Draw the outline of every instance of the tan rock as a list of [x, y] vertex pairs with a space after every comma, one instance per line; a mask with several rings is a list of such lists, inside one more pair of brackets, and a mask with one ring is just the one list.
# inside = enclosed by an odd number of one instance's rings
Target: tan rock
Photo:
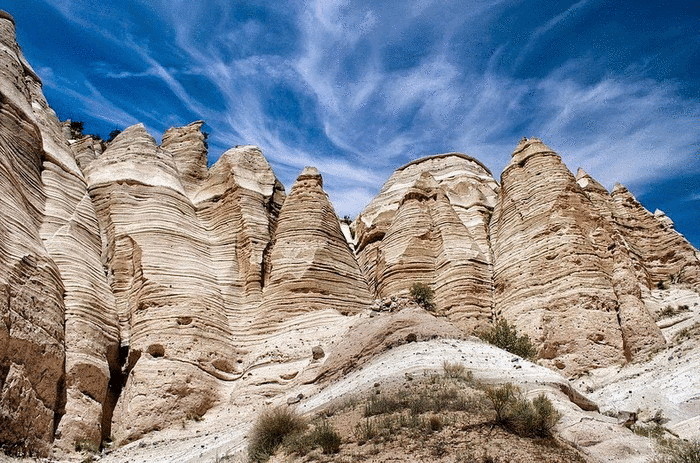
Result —
[[614, 220], [620, 232], [625, 239], [632, 255], [642, 268], [646, 276], [644, 283], [650, 288], [654, 288], [660, 282], [687, 283], [697, 291], [700, 290], [700, 258], [697, 251], [685, 238], [673, 229], [672, 224], [661, 216], [656, 216], [644, 208], [624, 186], [617, 184], [611, 194], [613, 201], [613, 212]]
[[205, 137], [201, 129], [204, 121], [196, 121], [184, 127], [173, 127], [165, 132], [162, 139], [161, 148], [171, 153], [179, 173], [180, 180], [187, 191], [191, 193], [197, 189], [200, 182], [207, 177], [207, 150]]
[[[179, 422], [181, 417], [200, 415], [217, 399], [213, 391], [216, 378], [231, 379], [235, 371], [235, 358], [223, 297], [217, 285], [216, 274], [209, 251], [209, 234], [198, 218], [196, 209], [187, 197], [172, 154], [159, 148], [140, 124], [124, 130], [101, 156], [87, 166], [86, 173], [93, 198], [109, 244], [106, 257], [119, 316], [121, 345], [129, 354], [121, 356], [128, 379], [114, 411], [113, 434], [119, 442], [131, 440], [166, 423], [172, 425]], [[205, 397], [192, 387], [177, 387], [177, 393], [168, 385], [180, 382], [208, 390]]]
[[618, 302], [611, 275], [612, 255], [608, 247], [613, 241], [604, 221], [600, 218], [591, 202], [557, 154], [537, 139], [523, 139], [517, 147], [501, 178], [501, 192], [491, 223], [491, 241], [494, 254], [494, 298], [497, 314], [509, 320], [534, 340], [545, 363], [573, 375], [594, 368], [625, 361], [622, 334], [617, 317]]
[[489, 248], [487, 224], [497, 195], [498, 186], [487, 169], [471, 157], [456, 152], [415, 161], [397, 170], [387, 182], [377, 197], [367, 206], [354, 223], [358, 257], [370, 285], [378, 298], [406, 293], [415, 282], [428, 283], [435, 290], [437, 310], [468, 331], [484, 324], [491, 315], [491, 252]]
[[613, 240], [608, 247], [612, 254], [612, 280], [615, 293], [619, 303], [618, 312], [618, 319], [622, 332], [626, 358], [631, 359], [656, 349], [665, 343], [664, 338], [652, 315], [648, 310], [643, 300], [642, 290], [635, 268], [634, 261], [627, 246], [627, 242], [621, 234], [614, 221], [612, 199], [606, 189], [580, 168], [577, 177], [577, 182], [583, 189], [593, 204], [596, 210], [604, 220], [602, 225]]
[[357, 262], [341, 231], [338, 219], [327, 195], [323, 190], [323, 180], [317, 169], [307, 166], [297, 179], [282, 207], [269, 258], [269, 272], [265, 281], [260, 323], [268, 329], [274, 326], [269, 324], [306, 312], [329, 308], [334, 309], [344, 314], [353, 314], [368, 307], [371, 299]]
[[[64, 439], [85, 438], [100, 443], [101, 435], [102, 406], [109, 379], [109, 355], [116, 361], [116, 320], [113, 316], [113, 301], [100, 261], [101, 246], [100, 233], [84, 179], [63, 134], [62, 126], [41, 93], [41, 82], [23, 58], [15, 41], [13, 23], [5, 15], [0, 21], [0, 40], [2, 44], [0, 87], [3, 102], [2, 157], [7, 163], [2, 185], [15, 191], [2, 194], [9, 202], [3, 210], [12, 216], [2, 220], [5, 230], [13, 230], [15, 220], [22, 231], [2, 238], [7, 263], [13, 269], [1, 273], [12, 280], [21, 278], [9, 285], [10, 295], [4, 317], [9, 321], [2, 345], [1, 365], [9, 361], [16, 365], [12, 381], [5, 384], [5, 397], [14, 397], [13, 386], [22, 387], [22, 401], [9, 406], [14, 408], [14, 419], [35, 422], [35, 430], [25, 440], [34, 451], [45, 454], [56, 425]], [[92, 411], [82, 410], [75, 403], [88, 394], [96, 404]], [[62, 432], [63, 424], [75, 419], [75, 414], [82, 415], [80, 420], [85, 426], [70, 427], [70, 431]], [[83, 372], [94, 367], [94, 382]], [[23, 248], [22, 256], [16, 256], [16, 251]], [[61, 420], [54, 424], [54, 415]], [[35, 406], [34, 410], [22, 408]]]

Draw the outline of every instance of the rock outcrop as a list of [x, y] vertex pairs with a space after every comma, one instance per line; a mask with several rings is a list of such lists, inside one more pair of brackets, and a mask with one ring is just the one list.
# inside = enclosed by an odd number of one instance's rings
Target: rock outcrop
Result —
[[[3, 108], [3, 158], [8, 164], [2, 184], [13, 191], [2, 195], [9, 203], [2, 210], [10, 216], [1, 222], [12, 234], [2, 238], [2, 247], [8, 246], [6, 263], [11, 266], [0, 278], [20, 279], [7, 286], [7, 308], [2, 310], [8, 340], [2, 343], [2, 369], [7, 371], [0, 407], [13, 425], [1, 426], [11, 431], [1, 439], [10, 446], [25, 445], [40, 453], [45, 453], [55, 431], [59, 441], [72, 448], [76, 437], [98, 444], [103, 439], [101, 427], [111, 365], [116, 359], [116, 324], [113, 300], [100, 259], [102, 244], [94, 207], [87, 193], [86, 182], [63, 135], [62, 126], [42, 95], [40, 80], [24, 59], [14, 38], [14, 23], [7, 14], [0, 18], [3, 67], [0, 86]], [[22, 423], [23, 431], [12, 430], [18, 423]]]
[[488, 235], [488, 222], [497, 197], [498, 186], [488, 170], [474, 158], [458, 153], [449, 153], [415, 161], [397, 170], [383, 187], [379, 194], [365, 209], [353, 224], [358, 258], [370, 287], [378, 298], [407, 293], [413, 283], [426, 283], [434, 289], [438, 313], [446, 314], [450, 320], [469, 332], [486, 324], [491, 316], [491, 285], [492, 259]]
[[331, 308], [345, 314], [355, 314], [367, 307], [371, 299], [358, 264], [342, 233], [338, 219], [327, 195], [323, 190], [323, 180], [317, 169], [308, 166], [298, 177], [282, 207], [270, 253], [261, 309], [262, 314], [259, 322], [269, 329], [281, 320], [309, 311]]
[[[537, 139], [522, 140], [498, 183], [478, 160], [454, 152], [420, 159], [398, 169], [353, 224], [339, 222], [316, 168], [305, 168], [287, 195], [259, 148], [247, 145], [230, 149], [210, 168], [202, 121], [167, 130], [160, 147], [142, 124], [129, 127], [110, 142], [70, 133], [51, 110], [41, 92], [41, 82], [19, 52], [12, 17], [0, 11], [0, 449], [17, 453], [72, 452], [76, 446], [98, 447], [109, 436], [121, 445], [156, 430], [178, 427], [220, 409], [249, 408], [294, 389], [342, 379], [402, 343], [425, 342], [433, 337], [460, 338], [487, 327], [494, 319], [507, 318], [536, 343], [541, 362], [570, 376], [638, 359], [666, 342], [651, 312], [661, 312], [653, 299], [657, 286], [677, 285], [696, 295], [700, 284], [699, 253], [676, 231], [664, 213], [651, 214], [622, 186], [609, 192], [582, 170], [575, 178], [556, 154]], [[413, 283], [425, 283], [435, 291], [435, 314], [406, 299]]]
[[[604, 208], [596, 198], [597, 207], [556, 154], [538, 139], [523, 139], [514, 152], [511, 161], [502, 174], [501, 193], [492, 219], [491, 240], [494, 256], [494, 300], [497, 315], [510, 320], [535, 340], [539, 347], [539, 355], [545, 362], [570, 374], [577, 374], [597, 367], [621, 362], [635, 353], [663, 342], [663, 338], [639, 299], [640, 293], [629, 256], [620, 248], [624, 245], [613, 229], [613, 224], [597, 208]], [[595, 190], [594, 183], [589, 181], [590, 190]]]
[[649, 287], [655, 287], [660, 284], [669, 283], [684, 283], [692, 285], [697, 291], [700, 287], [700, 257], [697, 250], [681, 235], [674, 230], [672, 222], [664, 215], [653, 214], [644, 208], [624, 186], [617, 184], [611, 193], [613, 215], [615, 223], [626, 242], [631, 255], [645, 276], [644, 283]]

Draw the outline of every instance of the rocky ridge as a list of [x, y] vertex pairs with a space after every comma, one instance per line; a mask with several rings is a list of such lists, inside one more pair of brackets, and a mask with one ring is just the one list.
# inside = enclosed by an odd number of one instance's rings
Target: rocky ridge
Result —
[[[382, 355], [415, 341], [417, 353], [434, 338], [461, 339], [504, 317], [534, 341], [541, 364], [558, 371], [556, 384], [589, 372], [645, 360], [675, 338], [659, 327], [658, 288], [670, 285], [697, 296], [700, 285], [700, 256], [662, 213], [651, 214], [621, 185], [609, 192], [582, 170], [574, 177], [558, 155], [537, 138], [522, 139], [498, 182], [478, 160], [456, 152], [422, 158], [398, 169], [350, 227], [339, 222], [317, 169], [306, 167], [287, 194], [260, 150], [252, 145], [232, 148], [209, 168], [202, 121], [167, 130], [159, 146], [142, 125], [130, 126], [105, 146], [90, 137], [70, 140], [41, 92], [41, 81], [20, 53], [11, 16], [0, 13], [0, 254], [0, 446], [9, 452], [66, 456], [79, 444], [98, 447], [109, 438], [122, 445], [202, 417], [236, 413], [249, 418], [256, 404], [284, 398], [292, 391], [315, 395], [304, 407], [329, 401], [319, 390], [345, 390], [344, 375], [358, 375], [371, 382], [359, 365], [373, 365], [380, 376]], [[435, 289], [435, 313], [405, 302], [411, 286], [418, 281]], [[372, 310], [372, 300], [402, 300], [388, 313]], [[569, 393], [562, 409], [579, 407]], [[431, 359], [421, 357], [421, 368], [428, 368]]]

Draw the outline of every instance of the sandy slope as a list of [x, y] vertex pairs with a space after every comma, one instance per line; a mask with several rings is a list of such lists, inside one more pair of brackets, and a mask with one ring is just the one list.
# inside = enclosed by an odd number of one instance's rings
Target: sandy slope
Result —
[[[475, 340], [452, 340], [442, 339], [407, 344], [390, 350], [376, 357], [362, 368], [323, 388], [314, 385], [300, 386], [294, 391], [269, 401], [275, 404], [284, 403], [287, 398], [302, 392], [307, 398], [298, 405], [302, 411], [309, 412], [320, 409], [332, 402], [352, 394], [360, 393], [372, 387], [374, 383], [404, 382], [407, 374], [415, 376], [441, 370], [442, 360], [464, 363], [477, 379], [484, 382], [514, 382], [530, 394], [546, 393], [563, 415], [557, 430], [564, 439], [575, 444], [595, 461], [642, 462], [651, 455], [652, 447], [649, 441], [618, 425], [616, 420], [591, 411], [584, 411], [572, 402], [564, 392], [570, 388], [568, 381], [557, 373]], [[191, 462], [216, 461], [217, 457], [225, 455], [242, 457], [246, 442], [245, 436], [258, 411], [254, 406], [241, 403], [236, 406], [222, 407], [205, 416], [204, 422], [186, 424], [186, 429], [156, 433], [104, 456], [100, 461], [112, 463], [120, 462]], [[247, 395], [250, 399], [258, 395], [265, 386], [258, 385], [236, 391], [236, 396]]]

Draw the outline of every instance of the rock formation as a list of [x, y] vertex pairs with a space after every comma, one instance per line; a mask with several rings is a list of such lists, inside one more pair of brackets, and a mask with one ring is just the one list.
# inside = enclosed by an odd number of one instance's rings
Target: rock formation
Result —
[[322, 178], [318, 170], [308, 166], [298, 177], [281, 209], [278, 226], [271, 247], [261, 309], [263, 313], [261, 323], [270, 327], [273, 322], [304, 312], [326, 308], [335, 309], [344, 314], [358, 313], [369, 305], [371, 298], [357, 262], [340, 229], [340, 224], [328, 197], [324, 191]]
[[377, 197], [367, 206], [354, 223], [357, 254], [371, 288], [379, 298], [407, 292], [413, 283], [426, 283], [435, 289], [437, 310], [468, 331], [485, 324], [491, 316], [491, 273], [492, 259], [488, 241], [488, 221], [497, 196], [498, 186], [488, 170], [474, 158], [458, 153], [449, 153], [415, 161], [397, 170], [385, 184]]
[[[0, 12], [0, 321], [0, 449], [16, 453], [71, 452], [77, 444], [96, 447], [111, 436], [119, 445], [203, 416], [214, 407], [235, 407], [284, 395], [290, 388], [340, 378], [402, 343], [423, 342], [433, 337], [460, 338], [487, 327], [495, 319], [506, 318], [534, 340], [542, 363], [571, 376], [636, 359], [666, 342], [650, 311], [657, 286], [679, 285], [696, 295], [700, 284], [699, 253], [673, 228], [669, 217], [648, 211], [622, 186], [609, 192], [582, 170], [575, 178], [556, 154], [537, 139], [522, 140], [498, 183], [484, 165], [469, 156], [453, 152], [419, 159], [398, 169], [353, 224], [339, 222], [316, 168], [305, 168], [287, 195], [261, 151], [252, 145], [227, 150], [213, 166], [207, 167], [207, 147], [201, 121], [167, 130], [160, 147], [142, 124], [130, 126], [109, 143], [88, 136], [72, 138], [42, 96], [40, 80], [25, 61], [16, 42], [13, 18]], [[372, 299], [399, 300], [419, 281], [435, 290], [435, 314], [418, 307], [387, 304], [389, 313], [371, 312]]]
[[593, 195], [601, 193], [592, 180], [587, 185], [593, 199], [589, 197], [557, 155], [538, 139], [523, 139], [514, 152], [510, 162], [502, 174], [501, 193], [492, 219], [491, 239], [494, 255], [494, 299], [497, 314], [511, 320], [538, 343], [540, 358], [572, 375], [604, 365], [621, 362], [633, 354], [663, 343], [661, 335], [640, 299], [639, 283], [635, 277], [631, 260], [606, 212], [602, 199]]

